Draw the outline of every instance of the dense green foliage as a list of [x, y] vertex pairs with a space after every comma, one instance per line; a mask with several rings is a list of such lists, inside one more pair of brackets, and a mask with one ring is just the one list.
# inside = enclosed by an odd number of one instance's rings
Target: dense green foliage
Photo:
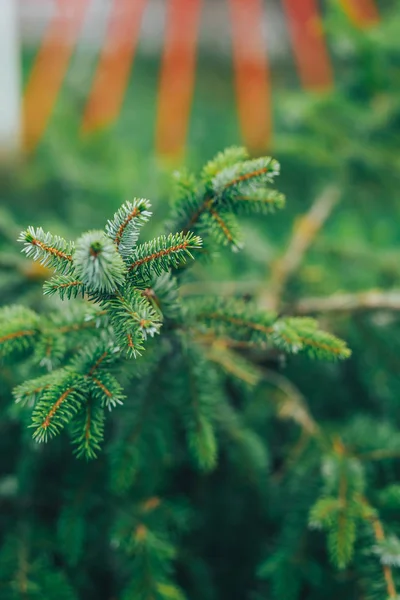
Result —
[[[86, 232], [74, 243], [31, 226], [19, 235], [25, 254], [56, 272], [44, 285], [44, 294], [73, 302], [72, 306], [41, 315], [23, 306], [3, 307], [0, 317], [0, 350], [3, 357], [21, 357], [49, 372], [23, 382], [13, 391], [20, 408], [17, 413], [24, 422], [26, 414], [32, 413], [33, 439], [37, 442], [46, 442], [67, 426], [78, 457], [95, 458], [106, 434], [108, 450], [104, 467], [110, 487], [103, 490], [103, 501], [108, 501], [112, 527], [123, 528], [113, 539], [125, 551], [123, 561], [133, 553], [131, 575], [126, 579], [118, 568], [114, 569], [112, 585], [127, 598], [165, 598], [182, 595], [169, 575], [170, 563], [175, 553], [164, 531], [153, 530], [140, 520], [131, 524], [131, 515], [119, 513], [125, 504], [142, 497], [142, 504], [156, 508], [176, 477], [190, 466], [189, 455], [200, 470], [210, 471], [217, 466], [217, 455], [238, 446], [236, 452], [257, 452], [264, 463], [262, 444], [251, 430], [247, 431], [226, 392], [227, 381], [238, 379], [253, 388], [262, 378], [262, 370], [240, 351], [259, 349], [263, 354], [306, 351], [321, 358], [346, 358], [349, 353], [343, 341], [319, 330], [313, 320], [301, 317], [281, 318], [273, 312], [262, 312], [244, 300], [203, 297], [182, 302], [179, 296], [179, 283], [191, 276], [183, 266], [194, 250], [210, 257], [219, 243], [238, 249], [236, 216], [245, 211], [268, 212], [283, 205], [283, 197], [271, 187], [280, 167], [272, 158], [249, 159], [244, 149], [231, 148], [206, 165], [199, 180], [186, 174], [176, 177], [177, 189], [171, 222], [179, 223], [181, 230], [138, 245], [139, 230], [151, 216], [149, 202], [140, 198], [124, 204], [103, 230]], [[75, 553], [77, 540], [71, 538], [67, 553]], [[105, 423], [105, 410], [113, 411], [111, 423]], [[183, 449], [181, 429], [186, 435], [188, 452]], [[116, 373], [130, 381], [122, 388]], [[20, 583], [10, 581], [10, 594], [14, 586], [21, 592]], [[148, 339], [161, 332], [161, 339]], [[205, 243], [195, 232], [202, 232]]]
[[[32, 222], [66, 237], [78, 237], [86, 227], [100, 229], [133, 189], [154, 199], [155, 215], [141, 232], [149, 238], [159, 235], [168, 206], [156, 162], [149, 158], [155, 67], [137, 64], [120, 128], [77, 146], [74, 115], [81, 100], [78, 86], [60, 106], [37, 158], [6, 191], [15, 204], [20, 228], [2, 210], [0, 222], [1, 304], [22, 304], [38, 325], [33, 354], [19, 363], [7, 360], [1, 368], [1, 533], [6, 539], [0, 554], [0, 592], [7, 598], [123, 598], [140, 598], [141, 573], [157, 573], [159, 597], [201, 600], [238, 599], [385, 600], [398, 597], [400, 479], [399, 360], [399, 166], [398, 141], [400, 100], [398, 10], [371, 31], [355, 31], [333, 1], [326, 23], [336, 76], [335, 90], [323, 96], [275, 90], [275, 153], [284, 167], [280, 187], [289, 199], [287, 210], [276, 212], [271, 219], [239, 215], [245, 247], [232, 255], [224, 250], [214, 262], [203, 261], [203, 249], [193, 249], [194, 259], [169, 275], [155, 275], [152, 286], [167, 293], [160, 334], [146, 340], [142, 357], [127, 359], [122, 355], [101, 373], [120, 400], [103, 418], [105, 438], [94, 461], [77, 460], [66, 439], [66, 433], [79, 449], [83, 412], [75, 412], [62, 433], [45, 444], [32, 441], [32, 406], [12, 405], [11, 389], [42, 375], [48, 369], [85, 369], [104, 323], [88, 319], [84, 350], [73, 363], [73, 348], [82, 338], [74, 330], [82, 301], [79, 297], [58, 304], [59, 288], [48, 282], [44, 299], [40, 283], [53, 273], [15, 253], [18, 230]], [[214, 318], [222, 315], [259, 324], [274, 309], [286, 323], [292, 315], [317, 314], [324, 328], [347, 340], [353, 357], [341, 362], [313, 361], [300, 353], [288, 357], [281, 346], [263, 348], [261, 331], [242, 329]], [[196, 164], [209, 152], [237, 140], [232, 95], [221, 65], [202, 65], [198, 77], [198, 97], [190, 136], [189, 161]], [[200, 332], [196, 320], [176, 363], [164, 361], [154, 373], [157, 352], [171, 352], [169, 324], [178, 319], [174, 278], [178, 277], [182, 308], [202, 317]], [[203, 238], [204, 248], [230, 242], [208, 212], [195, 234]], [[208, 372], [198, 395], [204, 441], [198, 448], [191, 405], [182, 412], [203, 369]], [[185, 230], [179, 201], [166, 232]], [[46, 331], [58, 345], [48, 361], [41, 361]], [[177, 178], [178, 190], [192, 190], [193, 177], [186, 173]], [[210, 330], [235, 342], [233, 347], [210, 339]], [[178, 192], [186, 212], [198, 198]], [[174, 383], [173, 404], [163, 402], [163, 392]], [[233, 226], [234, 246], [242, 248], [239, 230]], [[99, 307], [84, 302], [86, 316]], [[63, 384], [49, 373], [49, 385]], [[72, 329], [61, 336], [57, 326]], [[75, 399], [82, 407], [88, 396]]]

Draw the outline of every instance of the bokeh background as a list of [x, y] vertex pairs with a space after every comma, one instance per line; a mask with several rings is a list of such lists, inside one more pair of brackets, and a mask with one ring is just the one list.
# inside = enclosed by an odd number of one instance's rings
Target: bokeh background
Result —
[[[394, 100], [395, 75], [389, 63], [394, 57], [398, 31], [398, 9], [395, 2], [367, 0], [315, 1], [209, 0], [186, 2], [182, 0], [57, 0], [6, 0], [16, 29], [13, 55], [3, 69], [19, 68], [15, 85], [5, 88], [15, 113], [15, 94], [19, 93], [21, 106], [13, 140], [4, 135], [3, 144], [21, 151], [17, 177], [13, 171], [10, 184], [23, 205], [24, 180], [29, 177], [27, 209], [33, 212], [45, 208], [59, 213], [71, 223], [86, 216], [100, 221], [110, 202], [113, 207], [132, 193], [162, 198], [165, 172], [183, 162], [195, 167], [226, 145], [244, 143], [256, 154], [268, 151], [281, 158], [289, 154], [297, 158], [297, 164], [311, 157], [319, 171], [311, 178], [304, 173], [301, 195], [311, 201], [314, 187], [326, 169], [345, 168], [357, 142], [365, 154], [372, 139], [361, 120], [366, 119], [383, 133], [385, 116]], [[283, 166], [283, 186], [296, 177], [288, 158]], [[289, 203], [296, 202], [299, 192], [289, 197]]]
[[[22, 226], [30, 222], [69, 232], [103, 225], [105, 217], [125, 199], [135, 196], [148, 196], [156, 207], [155, 229], [167, 214], [172, 170], [183, 165], [195, 169], [217, 152], [231, 144], [246, 144], [254, 155], [271, 152], [282, 164], [281, 188], [287, 195], [287, 210], [274, 217], [273, 226], [260, 228], [256, 220], [247, 224], [250, 231], [243, 261], [251, 255], [252, 268], [245, 277], [267, 277], [268, 265], [287, 244], [296, 220], [333, 186], [340, 202], [323, 219], [325, 224], [298, 270], [311, 295], [397, 285], [398, 271], [392, 254], [399, 237], [398, 216], [399, 50], [400, 12], [396, 3], [388, 0], [332, 0], [324, 2], [287, 0], [134, 0], [5, 0], [2, 25], [11, 35], [3, 35], [3, 80], [8, 83], [2, 96], [3, 142], [2, 204]], [[243, 276], [226, 266], [229, 276]]]

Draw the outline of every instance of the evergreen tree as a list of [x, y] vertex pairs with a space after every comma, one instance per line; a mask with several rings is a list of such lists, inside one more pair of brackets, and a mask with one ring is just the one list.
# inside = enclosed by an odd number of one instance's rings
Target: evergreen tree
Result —
[[[203, 192], [193, 194], [193, 177], [186, 173], [177, 178], [179, 192], [166, 233], [183, 231], [202, 206], [189, 230], [202, 238], [202, 247], [190, 249], [195, 260], [173, 268], [167, 278], [174, 283], [160, 311], [152, 293], [144, 296], [160, 316], [159, 333], [143, 341], [142, 355], [131, 359], [118, 350], [96, 379], [111, 376], [123, 403], [105, 411], [95, 460], [77, 460], [61, 433], [42, 445], [32, 441], [32, 406], [10, 405], [11, 388], [58, 369], [71, 373], [84, 368], [93, 344], [115, 342], [114, 327], [88, 289], [60, 305], [53, 281], [43, 299], [38, 281], [52, 276], [47, 268], [15, 256], [15, 225], [1, 216], [0, 256], [2, 304], [17, 302], [35, 310], [38, 329], [32, 344], [2, 365], [0, 487], [2, 548], [0, 566], [0, 597], [140, 598], [144, 583], [158, 582], [157, 594], [164, 598], [280, 600], [393, 599], [399, 595], [399, 398], [398, 356], [400, 289], [398, 262], [399, 223], [397, 130], [399, 126], [398, 11], [368, 32], [354, 29], [333, 1], [326, 22], [336, 79], [334, 92], [320, 96], [277, 92], [275, 152], [285, 168], [281, 188], [290, 199], [288, 211], [277, 211], [269, 224], [263, 218], [239, 217], [247, 244], [241, 253], [222, 252], [214, 262], [204, 260], [221, 241], [237, 249], [243, 246], [224, 206], [215, 213], [230, 225], [221, 230]], [[132, 164], [132, 156], [117, 139], [86, 148], [84, 168], [72, 170], [70, 158], [79, 152], [69, 137], [70, 121], [62, 116], [65, 137], [47, 145], [46, 161], [24, 177], [16, 199], [25, 196], [24, 213], [30, 211], [32, 180], [39, 189], [34, 209], [49, 229], [48, 215], [57, 197], [57, 210], [68, 223], [78, 219], [95, 228], [103, 226], [102, 208], [128, 193], [133, 170], [151, 172], [151, 187], [155, 181], [152, 161]], [[260, 330], [246, 332], [208, 316], [210, 311], [238, 320], [250, 311], [256, 325], [274, 309], [285, 322], [294, 315], [317, 314], [325, 327], [347, 340], [353, 354], [349, 361], [311, 361], [300, 352], [293, 356], [269, 338], [264, 347]], [[79, 454], [82, 411], [61, 422]], [[226, 133], [210, 109], [207, 147], [223, 145]], [[190, 400], [200, 375], [202, 388], [198, 393], [201, 421], [195, 421]], [[168, 282], [154, 272], [150, 286], [134, 283], [135, 290], [164, 289]], [[198, 453], [196, 423], [201, 422], [204, 447], [209, 454]], [[54, 344], [59, 349], [43, 357], [45, 331]], [[78, 313], [89, 318], [80, 332]], [[80, 408], [90, 399], [88, 393], [77, 400]], [[154, 231], [154, 217], [142, 232]], [[190, 333], [178, 330], [190, 321]], [[165, 207], [155, 204], [158, 218]], [[49, 387], [63, 382], [49, 379]], [[287, 222], [294, 217], [292, 234]]]
[[[265, 287], [261, 292], [265, 305], [283, 312], [319, 315], [325, 326], [344, 336], [352, 349], [352, 359], [341, 366], [339, 374], [322, 363], [305, 365], [298, 361], [290, 361], [285, 375], [299, 390], [314, 420], [314, 429], [302, 427], [302, 433], [283, 453], [284, 466], [278, 478], [275, 493], [286, 502], [275, 509], [278, 522], [273, 540], [264, 546], [266, 559], [260, 572], [265, 581], [266, 594], [276, 598], [397, 598], [399, 586], [396, 552], [385, 554], [384, 548], [397, 546], [398, 527], [394, 514], [396, 504], [393, 494], [398, 484], [399, 431], [398, 402], [399, 388], [397, 354], [399, 334], [400, 282], [398, 266], [398, 155], [395, 150], [399, 119], [400, 81], [397, 68], [399, 15], [396, 9], [379, 26], [361, 32], [348, 23], [337, 4], [332, 3], [326, 24], [338, 74], [336, 89], [321, 97], [287, 95], [280, 104], [279, 158], [292, 175], [284, 181], [284, 190], [291, 198], [295, 216], [293, 230], [282, 251], [282, 228], [276, 236], [276, 251]], [[307, 515], [314, 535], [310, 535], [305, 526]], [[323, 540], [327, 541], [327, 552], [320, 547]], [[331, 563], [341, 570], [332, 572]]]
[[[255, 212], [265, 215], [283, 206], [284, 198], [273, 186], [280, 165], [269, 157], [250, 160], [242, 148], [230, 148], [207, 164], [198, 179], [187, 173], [176, 175], [176, 194], [168, 227], [173, 232], [139, 244], [139, 233], [151, 215], [149, 201], [140, 198], [123, 204], [103, 230], [85, 232], [74, 243], [31, 226], [19, 235], [26, 255], [55, 272], [44, 284], [44, 296], [59, 297], [64, 303], [39, 313], [25, 306], [13, 305], [1, 308], [0, 347], [3, 358], [22, 361], [22, 382], [13, 390], [17, 405], [12, 411], [15, 420], [33, 429], [33, 442], [22, 429], [22, 453], [16, 481], [9, 482], [12, 517], [4, 525], [5, 542], [0, 558], [0, 578], [7, 597], [79, 597], [164, 598], [208, 597], [214, 585], [199, 585], [202, 577], [212, 578], [213, 567], [197, 547], [195, 534], [206, 515], [196, 504], [204, 493], [200, 487], [243, 468], [243, 475], [264, 494], [268, 459], [263, 436], [242, 415], [245, 400], [263, 389], [268, 380], [262, 362], [278, 360], [283, 354], [304, 352], [321, 359], [344, 359], [350, 354], [343, 341], [319, 329], [313, 319], [280, 315], [259, 309], [247, 299], [201, 296], [192, 299], [180, 296], [180, 287], [194, 278], [189, 262], [196, 257], [206, 267], [219, 245], [240, 249], [240, 215]], [[78, 457], [93, 459], [100, 454], [98, 461], [80, 464], [68, 455], [61, 432], [66, 429]], [[312, 425], [299, 400], [298, 419]], [[232, 402], [230, 388], [244, 397]], [[215, 479], [200, 474], [215, 471]], [[319, 521], [316, 507], [313, 523]], [[46, 473], [53, 478], [44, 484]]]

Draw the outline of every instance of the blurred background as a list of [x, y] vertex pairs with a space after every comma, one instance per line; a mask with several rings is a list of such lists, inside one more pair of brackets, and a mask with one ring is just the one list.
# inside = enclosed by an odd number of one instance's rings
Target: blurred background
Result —
[[333, 178], [349, 166], [350, 155], [374, 153], [370, 160], [376, 165], [378, 149], [372, 150], [371, 128], [390, 139], [391, 133], [385, 119], [396, 103], [394, 66], [399, 22], [397, 3], [383, 0], [281, 0], [2, 0], [2, 46], [1, 155], [7, 163], [6, 192], [13, 205], [33, 215], [45, 208], [74, 224], [77, 218], [99, 219], [126, 196], [146, 194], [161, 199], [165, 172], [182, 163], [195, 167], [227, 145], [244, 143], [255, 155], [269, 151], [283, 160], [283, 186], [296, 176], [287, 154], [296, 157], [296, 164], [312, 160], [318, 173], [310, 177], [302, 166], [302, 190], [288, 199], [291, 205], [301, 194], [303, 203], [313, 198], [313, 187], [323, 175]]

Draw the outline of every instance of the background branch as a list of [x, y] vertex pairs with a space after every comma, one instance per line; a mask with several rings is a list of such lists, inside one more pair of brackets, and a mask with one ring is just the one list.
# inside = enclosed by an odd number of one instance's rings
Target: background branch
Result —
[[379, 310], [400, 311], [400, 290], [385, 291], [374, 290], [345, 294], [337, 294], [325, 297], [315, 297], [305, 298], [300, 300], [289, 308], [288, 312], [291, 314], [302, 315], [313, 313], [327, 313], [350, 312]]
[[295, 222], [289, 244], [284, 254], [271, 265], [271, 274], [267, 293], [261, 298], [262, 306], [271, 309], [275, 309], [279, 306], [281, 298], [287, 282], [300, 265], [306, 252], [314, 240], [317, 234], [331, 213], [333, 209], [339, 200], [340, 194], [339, 189], [335, 186], [327, 186], [315, 201], [308, 212]]

